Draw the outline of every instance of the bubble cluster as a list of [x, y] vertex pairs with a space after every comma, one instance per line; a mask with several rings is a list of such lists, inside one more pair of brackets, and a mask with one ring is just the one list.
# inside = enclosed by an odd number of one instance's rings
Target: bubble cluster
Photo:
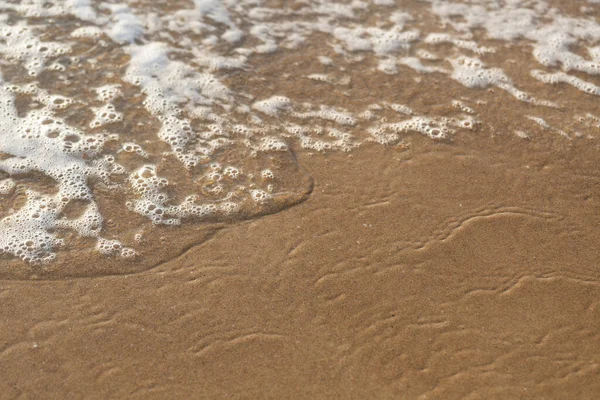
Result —
[[[498, 88], [535, 111], [535, 107], [569, 108], [561, 99], [554, 102], [533, 96], [531, 86], [566, 84], [584, 93], [600, 95], [595, 77], [600, 73], [600, 25], [592, 16], [571, 16], [544, 0], [480, 1], [427, 0], [405, 9], [392, 0], [270, 2], [199, 0], [164, 4], [147, 0], [111, 2], [29, 0], [24, 2], [0, 1], [0, 54], [4, 61], [0, 89], [0, 253], [35, 264], [52, 261], [73, 238], [86, 238], [98, 254], [126, 260], [144, 257], [139, 249], [152, 240], [152, 230], [165, 226], [248, 218], [289, 207], [310, 191], [298, 169], [294, 151], [314, 152], [351, 151], [369, 141], [387, 145], [405, 144], [411, 134], [423, 135], [433, 140], [450, 140], [457, 131], [478, 130], [484, 123], [479, 112], [495, 106], [462, 93], [485, 95]], [[573, 139], [580, 133], [537, 117], [534, 111], [522, 117], [528, 125], [512, 132], [524, 138], [533, 138], [529, 132], [548, 131]], [[513, 47], [531, 57], [533, 67], [519, 77], [497, 60]], [[463, 89], [458, 98], [438, 99], [433, 107], [418, 91], [433, 85]], [[105, 220], [105, 210], [120, 207], [117, 213], [148, 221], [133, 232]], [[583, 116], [571, 123], [588, 130], [600, 127], [595, 117]], [[270, 64], [290, 68], [274, 75]]]
[[273, 96], [273, 97], [257, 102], [253, 104], [253, 108], [267, 115], [272, 116], [276, 116], [282, 111], [287, 110], [291, 108], [292, 104], [289, 98], [281, 96]]
[[110, 240], [101, 238], [97, 241], [96, 248], [101, 254], [109, 256], [113, 256], [117, 255], [123, 258], [128, 259], [134, 258], [139, 254], [133, 249], [128, 247], [124, 247], [120, 241], [116, 240]]
[[14, 62], [17, 62], [25, 68], [30, 76], [37, 76], [45, 67], [48, 61], [58, 56], [66, 54], [71, 51], [71, 47], [66, 44], [51, 42], [43, 42], [37, 38], [31, 27], [20, 25], [4, 25], [0, 30], [0, 53]]
[[105, 125], [122, 121], [123, 117], [122, 113], [118, 112], [113, 104], [107, 104], [99, 108], [92, 108], [95, 115], [94, 119], [90, 123], [90, 128], [96, 128], [101, 127]]
[[0, 180], [0, 195], [6, 195], [11, 194], [15, 187], [16, 187], [16, 183], [13, 179], [7, 178], [8, 179], [4, 179]]
[[452, 73], [451, 77], [467, 87], [472, 88], [485, 88], [492, 85], [506, 91], [519, 100], [524, 102], [551, 107], [558, 107], [554, 103], [544, 100], [539, 100], [527, 93], [515, 87], [511, 79], [499, 68], [487, 68], [485, 64], [479, 59], [462, 56], [455, 59], [451, 59], [450, 61], [454, 69]]
[[254, 189], [250, 191], [252, 198], [256, 203], [260, 203], [261, 204], [265, 203], [271, 198], [270, 194], [263, 190], [258, 189]]
[[64, 242], [60, 239], [47, 232], [56, 220], [60, 210], [58, 204], [49, 197], [39, 195], [30, 191], [27, 194], [27, 203], [17, 212], [0, 220], [0, 253], [6, 253], [20, 258], [24, 261], [34, 264], [52, 261], [56, 255], [52, 250]]
[[[481, 55], [495, 52], [495, 49], [488, 47], [483, 46], [479, 46], [476, 42], [469, 40], [460, 39], [446, 33], [435, 33], [433, 34], [429, 34], [424, 40], [425, 43], [434, 44], [450, 43], [459, 48], [470, 50], [476, 54]], [[430, 59], [434, 58], [426, 54], [425, 57]]]
[[102, 36], [103, 34], [103, 30], [98, 27], [94, 26], [85, 26], [77, 28], [71, 32], [71, 36], [75, 38], [98, 38]]
[[95, 90], [98, 100], [102, 102], [109, 102], [123, 96], [123, 94], [120, 88], [120, 85], [116, 84], [105, 85], [97, 88]]
[[546, 73], [542, 71], [538, 70], [533, 70], [530, 75], [544, 83], [553, 84], [566, 83], [578, 89], [579, 90], [592, 95], [600, 96], [600, 87], [590, 82], [587, 82], [584, 80], [575, 76], [570, 75], [563, 72], [550, 73]]
[[138, 144], [131, 142], [127, 142], [122, 144], [122, 150], [128, 153], [134, 153], [146, 159], [149, 155], [149, 153], [143, 150], [143, 148]]
[[[560, 13], [546, 1], [537, 1], [532, 4], [526, 1], [502, 2], [495, 0], [486, 1], [484, 4], [456, 3], [445, 0], [432, 0], [432, 11], [445, 23], [464, 35], [471, 35], [475, 29], [484, 29], [489, 38], [511, 42], [520, 39], [526, 39], [533, 43], [532, 54], [539, 63], [546, 67], [560, 67], [567, 72], [573, 70], [593, 75], [600, 74], [600, 58], [596, 49], [600, 38], [600, 24], [593, 18], [574, 17]], [[592, 59], [586, 58], [574, 51], [575, 47], [585, 47]], [[584, 89], [591, 90], [589, 85], [580, 84]]]
[[401, 138], [400, 133], [417, 132], [434, 139], [444, 139], [454, 131], [448, 127], [449, 121], [443, 118], [432, 118], [415, 116], [408, 120], [394, 123], [384, 123], [380, 125], [369, 128], [369, 132], [375, 141], [381, 144], [390, 144], [398, 142]]

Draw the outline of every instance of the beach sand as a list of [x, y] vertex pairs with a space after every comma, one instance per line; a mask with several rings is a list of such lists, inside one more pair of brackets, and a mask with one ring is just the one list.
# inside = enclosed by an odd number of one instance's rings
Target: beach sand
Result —
[[[600, 390], [600, 152], [597, 98], [566, 83], [550, 84], [532, 78], [530, 69], [541, 68], [533, 53], [533, 38], [502, 41], [477, 24], [470, 32], [474, 43], [426, 43], [427, 34], [450, 27], [423, 2], [397, 1], [396, 9], [409, 11], [415, 18], [389, 20], [384, 0], [346, 15], [343, 8], [318, 11], [335, 23], [364, 27], [397, 25], [398, 31], [423, 30], [419, 39], [408, 39], [390, 51], [358, 48], [321, 28], [309, 31], [298, 48], [285, 48], [286, 35], [299, 41], [293, 30], [265, 39], [249, 33], [252, 26], [270, 18], [266, 10], [248, 19], [241, 9], [231, 13], [247, 37], [238, 45], [181, 27], [169, 15], [192, 9], [192, 2], [139, 3], [135, 13], [148, 17], [130, 39], [119, 42], [127, 23], [98, 6], [98, 32], [75, 38], [72, 32], [97, 22], [59, 13], [54, 23], [9, 8], [6, 20], [41, 25], [39, 38], [73, 45], [71, 57], [55, 56], [64, 64], [34, 77], [19, 63], [0, 62], [2, 96], [15, 104], [20, 119], [42, 108], [85, 137], [102, 131], [89, 125], [102, 105], [94, 89], [116, 83], [121, 93], [111, 100], [123, 119], [106, 124], [106, 132], [122, 135], [97, 152], [77, 160], [86, 166], [109, 154], [126, 172], [109, 174], [112, 186], [93, 174], [83, 175], [92, 195], [85, 202], [73, 194], [56, 218], [74, 222], [87, 210], [95, 211], [104, 218], [98, 231], [48, 224], [45, 232], [65, 240], [52, 263], [25, 263], [14, 250], [0, 254], [0, 399], [191, 399], [596, 399]], [[167, 201], [153, 203], [154, 209], [180, 203], [191, 193], [212, 206], [228, 198], [214, 190], [229, 164], [247, 170], [233, 199], [243, 206], [241, 212], [194, 219], [186, 214], [170, 226], [134, 206], [147, 192], [132, 190], [131, 174], [147, 163], [169, 181]], [[41, 168], [28, 174], [1, 172], [1, 180], [17, 182], [0, 200], [0, 217], [15, 214], [28, 202], [27, 189], [53, 200], [63, 175]], [[487, 66], [470, 74], [497, 77], [500, 66], [507, 78], [468, 86], [452, 73], [464, 55], [483, 58]], [[308, 2], [267, 1], [276, 22], [313, 21]], [[378, 70], [382, 60], [416, 55], [436, 72], [425, 74], [398, 63], [395, 75]], [[74, 102], [64, 109], [33, 102], [36, 90], [23, 91], [33, 81], [49, 93], [62, 93]], [[189, 118], [180, 149], [160, 134], [164, 121]], [[215, 138], [232, 140], [187, 169], [175, 153], [203, 154], [205, 141]], [[213, 55], [250, 55], [240, 68], [218, 68], [205, 63]], [[430, 122], [436, 133], [413, 126], [394, 135], [386, 122], [401, 124], [412, 117]], [[596, 5], [577, 7], [551, 1], [565, 13], [597, 19]], [[168, 48], [152, 68], [135, 70], [134, 57]], [[211, 35], [231, 33], [226, 19], [202, 14]], [[253, 202], [250, 189], [266, 187], [275, 186], [272, 202]], [[319, 149], [315, 143], [334, 143], [339, 129], [358, 145]], [[270, 135], [290, 146], [282, 151], [259, 148], [258, 142]], [[277, 95], [286, 108], [261, 111], [259, 102]], [[144, 157], [123, 150], [125, 141], [137, 142], [150, 154]], [[154, 92], [155, 98], [176, 97], [164, 110], [146, 104]], [[105, 238], [118, 240], [112, 253], [100, 254], [97, 244]], [[555, 105], [541, 104], [509, 93], [516, 88]], [[160, 73], [181, 68], [188, 87]], [[578, 71], [567, 71], [600, 87], [600, 76]], [[20, 151], [8, 146], [0, 155], [0, 168]], [[136, 257], [119, 258], [120, 246], [135, 246]], [[155, 14], [161, 15], [170, 30], [152, 29]], [[227, 90], [204, 93], [206, 82], [222, 84]], [[271, 40], [282, 46], [276, 52], [257, 51]], [[58, 171], [73, 160], [56, 151]], [[450, 15], [449, 21], [459, 24], [472, 15], [465, 11], [465, 17]], [[206, 178], [213, 161], [220, 179]], [[308, 128], [294, 137], [290, 124]], [[570, 50], [584, 54], [582, 38]], [[276, 178], [260, 180], [267, 167]], [[438, 136], [444, 123], [455, 131]], [[393, 110], [400, 103], [415, 111]], [[488, 53], [476, 46], [495, 48]]]
[[279, 213], [227, 227], [176, 258], [144, 273], [57, 281], [4, 281], [0, 287], [2, 398], [430, 398], [594, 398], [600, 389], [599, 366], [600, 299], [598, 261], [600, 178], [588, 168], [599, 160], [587, 146], [561, 148], [555, 143], [535, 143], [555, 149], [552, 155], [524, 146], [520, 138], [469, 137], [456, 137], [453, 143], [437, 143], [415, 135], [409, 149], [368, 146], [349, 154], [299, 155], [314, 180], [314, 189], [307, 201]]

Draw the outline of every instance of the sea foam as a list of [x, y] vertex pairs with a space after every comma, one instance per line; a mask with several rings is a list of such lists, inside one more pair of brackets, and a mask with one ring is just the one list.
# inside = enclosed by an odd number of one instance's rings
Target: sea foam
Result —
[[[485, 123], [480, 99], [441, 98], [453, 115], [440, 115], [387, 98], [355, 97], [355, 88], [387, 77], [390, 87], [409, 75], [413, 82], [440, 80], [449, 88], [459, 85], [471, 93], [499, 89], [531, 107], [564, 108], [569, 105], [532, 94], [533, 85], [567, 85], [585, 96], [600, 94], [597, 77], [600, 73], [600, 27], [594, 1], [572, 16], [542, 0], [460, 2], [440, 0], [398, 5], [393, 0], [353, 1], [316, 0], [291, 2], [275, 7], [253, 0], [196, 0], [192, 3], [165, 4], [148, 1], [94, 2], [87, 0], [54, 1], [30, 0], [22, 2], [0, 1], [0, 54], [3, 60], [0, 87], [0, 202], [16, 205], [0, 209], [0, 254], [38, 265], [52, 261], [72, 235], [93, 240], [91, 251], [128, 260], [144, 257], [136, 247], [142, 239], [107, 231], [102, 204], [105, 196], [120, 193], [122, 212], [142, 216], [152, 225], [177, 225], [245, 218], [278, 211], [302, 199], [307, 190], [299, 183], [293, 150], [317, 152], [351, 151], [369, 141], [394, 146], [415, 132], [435, 140], [449, 140], [456, 132], [473, 130]], [[303, 97], [300, 90], [283, 90], [297, 71], [285, 60], [306, 53], [314, 60], [301, 75], [312, 93], [327, 93], [319, 85], [329, 85], [337, 95]], [[528, 73], [515, 80], [495, 56], [513, 47], [531, 59], [520, 67]], [[552, 125], [533, 115], [521, 116], [526, 123], [570, 138], [581, 135]], [[574, 117], [589, 130], [597, 129], [598, 124], [580, 115]], [[42, 188], [31, 183], [34, 176], [42, 176], [50, 182]], [[269, 63], [290, 68], [271, 72]], [[68, 212], [77, 203], [80, 213]], [[521, 129], [515, 134], [529, 138]]]

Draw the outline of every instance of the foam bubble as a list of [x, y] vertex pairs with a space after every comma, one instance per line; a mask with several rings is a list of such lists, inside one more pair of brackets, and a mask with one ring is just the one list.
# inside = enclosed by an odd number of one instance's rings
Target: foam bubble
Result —
[[586, 81], [575, 76], [569, 75], [563, 72], [550, 73], [546, 73], [542, 71], [538, 70], [533, 70], [531, 73], [532, 76], [542, 82], [552, 84], [565, 83], [569, 84], [577, 89], [586, 93], [591, 94], [598, 96], [600, 95], [600, 88], [594, 84]]
[[[533, 109], [538, 106], [570, 108], [560, 98], [557, 105], [521, 89], [523, 76], [511, 77], [494, 52], [520, 51], [531, 56], [532, 65], [524, 65], [525, 78], [548, 84], [566, 83], [586, 93], [600, 94], [593, 75], [600, 74], [600, 25], [590, 16], [570, 16], [542, 1], [505, 1], [463, 2], [430, 0], [408, 13], [389, 0], [335, 2], [328, 0], [271, 3], [248, 0], [200, 0], [166, 5], [145, 1], [96, 4], [88, 0], [53, 2], [34, 0], [25, 2], [0, 2], [0, 53], [5, 61], [7, 82], [0, 80], [0, 195], [7, 200], [22, 196], [21, 204], [0, 216], [0, 252], [34, 263], [52, 261], [67, 237], [91, 237], [96, 251], [112, 258], [139, 259], [138, 246], [150, 241], [152, 233], [141, 235], [107, 229], [103, 202], [122, 202], [119, 212], [156, 225], [183, 225], [195, 221], [222, 221], [235, 215], [245, 218], [279, 210], [303, 198], [306, 189], [291, 149], [320, 152], [353, 150], [369, 140], [386, 145], [405, 144], [408, 136], [419, 133], [434, 140], [449, 139], [455, 131], [473, 130], [485, 123], [485, 113], [477, 114], [472, 106], [488, 111], [496, 104], [483, 89], [500, 88]], [[448, 85], [453, 79], [475, 98], [442, 99], [429, 109], [418, 101], [405, 105], [421, 88], [417, 83]], [[557, 123], [523, 116], [532, 128], [572, 137], [580, 134]], [[598, 122], [586, 117], [577, 123], [585, 129], [597, 128]], [[270, 63], [291, 68], [274, 75]], [[385, 73], [390, 87], [369, 86], [380, 81]], [[43, 184], [31, 184], [32, 178], [42, 176]], [[290, 79], [301, 78], [300, 84], [289, 85]], [[301, 57], [308, 48], [311, 56]]]
[[98, 27], [94, 26], [83, 26], [85, 27], [81, 27], [77, 28], [71, 32], [71, 36], [75, 38], [98, 38], [102, 36], [104, 32], [103, 30]]
[[6, 195], [11, 194], [15, 187], [16, 187], [16, 183], [13, 179], [7, 178], [8, 179], [4, 179], [0, 180], [0, 195]]
[[451, 77], [467, 87], [472, 88], [485, 88], [492, 85], [506, 91], [521, 101], [551, 107], [558, 107], [554, 103], [543, 100], [539, 100], [527, 93], [516, 88], [510, 78], [499, 68], [488, 68], [480, 59], [463, 56], [458, 58], [449, 60], [454, 68]]
[[280, 112], [291, 108], [292, 104], [289, 98], [281, 96], [274, 96], [267, 99], [254, 103], [252, 107], [257, 110], [267, 115], [272, 116], [276, 116]]
[[28, 72], [32, 76], [37, 76], [43, 70], [50, 59], [57, 56], [69, 53], [71, 50], [70, 46], [66, 44], [51, 42], [43, 42], [37, 38], [30, 27], [20, 24], [12, 26], [5, 26], [0, 29], [0, 52], [6, 57], [21, 64]]

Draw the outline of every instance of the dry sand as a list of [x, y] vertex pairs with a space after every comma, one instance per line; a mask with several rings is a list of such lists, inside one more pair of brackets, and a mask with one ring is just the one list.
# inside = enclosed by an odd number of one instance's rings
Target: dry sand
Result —
[[1, 332], [0, 373], [2, 398], [403, 398], [478, 399], [505, 398], [595, 398], [600, 389], [600, 299], [598, 262], [600, 177], [592, 171], [600, 156], [589, 145], [531, 142], [509, 137], [495, 138], [471, 136], [458, 136], [453, 143], [436, 143], [416, 135], [409, 150], [370, 145], [350, 154], [310, 155], [302, 152], [299, 159], [314, 178], [314, 189], [307, 201], [280, 213], [229, 226], [170, 262], [140, 274], [53, 281], [3, 281], [0, 287]]

